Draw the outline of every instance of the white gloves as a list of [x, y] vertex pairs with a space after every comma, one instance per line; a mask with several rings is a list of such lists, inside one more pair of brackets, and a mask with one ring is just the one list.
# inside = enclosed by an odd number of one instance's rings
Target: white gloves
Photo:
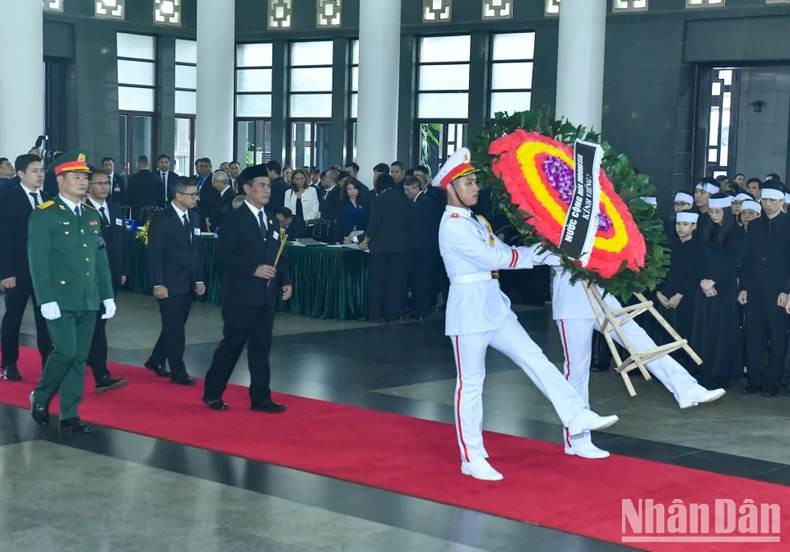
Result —
[[548, 250], [544, 250], [539, 252], [541, 248], [540, 245], [533, 255], [533, 264], [538, 265], [543, 265], [553, 267], [561, 267], [561, 260], [559, 256], [555, 254]]
[[40, 306], [42, 316], [47, 320], [58, 320], [61, 316], [61, 312], [57, 303], [58, 302], [50, 302]]
[[114, 299], [107, 299], [103, 301], [106, 313], [100, 317], [105, 320], [113, 318], [116, 312], [116, 305]]

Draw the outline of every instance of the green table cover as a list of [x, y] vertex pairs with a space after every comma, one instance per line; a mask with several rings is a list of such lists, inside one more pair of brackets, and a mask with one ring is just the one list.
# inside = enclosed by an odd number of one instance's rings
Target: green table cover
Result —
[[[308, 247], [295, 246], [288, 244], [283, 254], [290, 260], [293, 283], [293, 296], [288, 302], [279, 301], [278, 311], [324, 319], [353, 320], [367, 316], [367, 284], [370, 261], [369, 254], [348, 248], [333, 248], [324, 246]], [[146, 247], [139, 239], [129, 239], [130, 271], [125, 287], [128, 291], [151, 295], [152, 289], [148, 280], [148, 264]], [[214, 253], [216, 241], [213, 237], [201, 237], [204, 253], [206, 294], [195, 299], [199, 302], [218, 305], [220, 301], [221, 266], [215, 262]]]

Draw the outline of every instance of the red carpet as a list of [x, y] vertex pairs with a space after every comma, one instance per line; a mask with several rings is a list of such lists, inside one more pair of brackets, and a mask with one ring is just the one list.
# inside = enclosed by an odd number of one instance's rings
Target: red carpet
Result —
[[[461, 475], [454, 428], [450, 425], [293, 396], [275, 395], [275, 399], [287, 404], [288, 412], [274, 416], [249, 412], [246, 387], [231, 386], [224, 397], [232, 409], [226, 412], [212, 412], [201, 403], [202, 385], [195, 388], [176, 387], [140, 368], [112, 364], [112, 375], [131, 380], [126, 388], [103, 395], [94, 395], [92, 379], [89, 375], [81, 415], [87, 421], [114, 428], [292, 468], [609, 541], [622, 543], [621, 500], [652, 499], [668, 508], [676, 498], [689, 503], [710, 504], [712, 532], [715, 499], [732, 499], [739, 507], [745, 499], [782, 506], [782, 543], [707, 543], [638, 543], [631, 546], [655, 551], [783, 550], [790, 540], [790, 488], [620, 456], [598, 461], [585, 460], [564, 455], [560, 445], [489, 432], [485, 439], [493, 465], [506, 476], [502, 483], [484, 483]], [[39, 354], [24, 349], [19, 367], [26, 381], [17, 384], [0, 380], [0, 403], [29, 408], [29, 396], [40, 369]], [[57, 414], [57, 398], [50, 411]]]

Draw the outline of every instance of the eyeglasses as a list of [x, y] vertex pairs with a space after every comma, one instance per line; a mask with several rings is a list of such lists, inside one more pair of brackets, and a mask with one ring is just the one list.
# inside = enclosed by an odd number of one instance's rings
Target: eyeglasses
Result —
[[199, 195], [196, 191], [195, 193], [176, 193], [179, 195], [185, 196], [194, 199], [198, 198], [198, 194]]

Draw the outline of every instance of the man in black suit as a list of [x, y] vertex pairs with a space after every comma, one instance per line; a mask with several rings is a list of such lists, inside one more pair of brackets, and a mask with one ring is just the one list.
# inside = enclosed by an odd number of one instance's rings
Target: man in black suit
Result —
[[[106, 249], [110, 268], [113, 289], [115, 296], [125, 282], [129, 271], [127, 240], [123, 213], [119, 207], [108, 200], [110, 186], [108, 176], [102, 171], [91, 167], [86, 204], [94, 208], [99, 214], [101, 219], [102, 235]], [[101, 317], [106, 313], [103, 304], [97, 313], [97, 317], [90, 349], [86, 363], [92, 370], [95, 382], [95, 392], [102, 393], [123, 387], [128, 383], [125, 379], [113, 379], [107, 366], [108, 350], [106, 334], [106, 319]]]
[[126, 202], [126, 186], [124, 177], [115, 173], [114, 160], [110, 157], [105, 157], [102, 161], [104, 172], [108, 176], [110, 184], [110, 194], [108, 198], [116, 204], [121, 205], [129, 205]]
[[210, 231], [214, 232], [222, 226], [222, 221], [226, 214], [232, 211], [233, 200], [237, 195], [230, 186], [227, 174], [222, 169], [214, 172], [212, 179], [212, 185], [219, 195], [219, 198], [213, 207], [207, 226]]
[[[18, 381], [22, 379], [16, 365], [19, 355], [19, 334], [28, 299], [32, 298], [35, 306], [36, 302], [29, 268], [27, 247], [28, 239], [28, 221], [34, 209], [50, 199], [41, 190], [45, 178], [41, 157], [29, 154], [17, 157], [15, 165], [21, 183], [3, 196], [0, 202], [0, 282], [5, 290], [5, 302], [6, 310], [0, 328], [0, 341], [2, 377], [10, 381]], [[33, 309], [36, 328], [38, 350], [42, 357], [42, 368], [52, 350], [52, 345], [45, 321], [38, 307]]]
[[229, 169], [230, 185], [234, 192], [238, 195], [243, 195], [243, 186], [241, 186], [239, 179], [241, 171], [240, 165], [238, 161], [233, 161], [229, 163]]
[[165, 206], [164, 193], [161, 180], [149, 170], [149, 162], [147, 156], [139, 156], [137, 164], [138, 172], [129, 179], [127, 193], [128, 205], [131, 210], [131, 217], [140, 224], [147, 222], [142, 219], [144, 207], [157, 207], [161, 208]]
[[392, 176], [395, 182], [395, 186], [394, 189], [400, 193], [405, 193], [404, 187], [407, 176], [405, 166], [401, 161], [396, 161], [391, 164], [390, 169], [390, 176]]
[[433, 293], [436, 289], [434, 282], [437, 269], [436, 259], [439, 254], [438, 243], [438, 233], [442, 215], [442, 210], [434, 199], [428, 196], [422, 189], [422, 183], [419, 177], [407, 177], [404, 189], [406, 197], [413, 202], [416, 209], [416, 226], [413, 233], [415, 248], [411, 263], [411, 278], [412, 286], [411, 309], [412, 317], [422, 320], [429, 315], [436, 301], [436, 297]]
[[165, 204], [172, 200], [173, 196], [171, 184], [175, 182], [179, 175], [170, 170], [171, 164], [171, 160], [169, 156], [164, 153], [157, 158], [157, 169], [156, 176], [162, 181], [163, 195], [163, 200]]
[[416, 211], [413, 204], [402, 194], [394, 191], [395, 181], [389, 174], [379, 174], [376, 183], [376, 188], [379, 194], [372, 204], [370, 222], [363, 241], [359, 247], [363, 249], [370, 247], [371, 261], [369, 280], [369, 319], [373, 321], [378, 320], [383, 307], [385, 318], [390, 321], [403, 319], [404, 300], [411, 255], [414, 248], [414, 234], [416, 226]]
[[290, 209], [286, 207], [284, 207], [275, 213], [280, 229], [283, 229], [288, 238], [289, 239], [294, 240], [307, 237], [306, 225], [304, 220], [300, 217], [295, 217]]
[[[145, 366], [159, 377], [170, 377], [171, 382], [182, 385], [193, 385], [197, 382], [188, 375], [183, 358], [185, 347], [185, 327], [193, 301], [193, 292], [203, 296], [206, 290], [203, 280], [204, 266], [198, 216], [193, 210], [198, 196], [197, 188], [184, 177], [179, 177], [173, 185], [174, 198], [167, 208], [153, 217], [149, 229], [148, 259], [150, 283], [154, 290], [154, 296], [158, 299], [162, 325], [160, 336]], [[170, 373], [165, 369], [165, 359], [169, 365]]]
[[207, 231], [208, 229], [206, 222], [209, 218], [214, 205], [218, 199], [216, 190], [212, 187], [212, 167], [211, 160], [207, 158], [201, 158], [196, 161], [197, 182], [197, 186], [199, 197], [198, 210], [200, 217], [200, 228]]
[[227, 410], [228, 406], [222, 399], [228, 381], [245, 345], [248, 347], [248, 363], [251, 381], [249, 391], [251, 402], [251, 410], [272, 413], [283, 412], [286, 407], [272, 401], [270, 386], [270, 353], [275, 310], [280, 294], [286, 302], [292, 294], [289, 266], [285, 257], [275, 262], [280, 246], [279, 228], [263, 211], [271, 196], [270, 180], [265, 166], [257, 165], [244, 170], [241, 176], [246, 196], [245, 204], [232, 211], [223, 224], [216, 250], [216, 258], [223, 268], [221, 291], [222, 315], [224, 324], [223, 337], [214, 354], [211, 366], [206, 375], [203, 401], [213, 410]]
[[285, 197], [286, 192], [291, 188], [282, 176], [282, 168], [280, 163], [276, 161], [269, 161], [266, 166], [271, 184], [271, 198], [268, 204], [267, 209], [271, 212], [275, 212], [284, 207]]
[[322, 180], [323, 190], [318, 191], [321, 216], [322, 219], [333, 221], [337, 218], [337, 212], [341, 199], [341, 188], [338, 181], [339, 177], [339, 172], [333, 169], [326, 172]]

